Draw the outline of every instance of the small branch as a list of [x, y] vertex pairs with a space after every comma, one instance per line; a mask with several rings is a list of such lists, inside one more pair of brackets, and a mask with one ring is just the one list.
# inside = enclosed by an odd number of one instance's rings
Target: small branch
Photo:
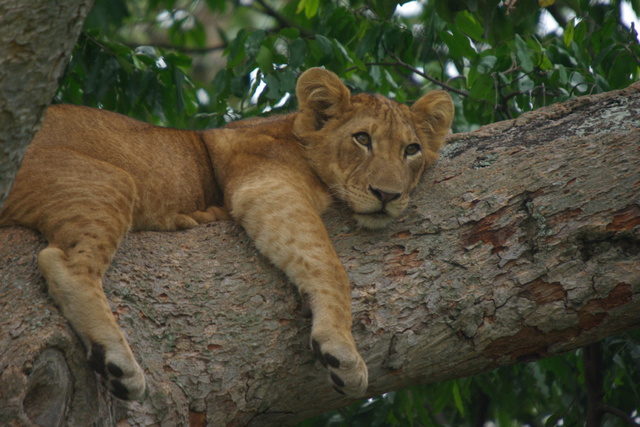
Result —
[[601, 408], [603, 412], [605, 412], [616, 416], [622, 419], [628, 426], [636, 427], [640, 426], [630, 415], [617, 408], [611, 406], [604, 403]]
[[490, 397], [482, 391], [479, 391], [476, 395], [477, 410], [476, 410], [474, 423], [476, 427], [481, 427], [485, 426], [488, 417], [488, 413], [491, 401]]
[[289, 27], [298, 29], [302, 37], [314, 37], [314, 34], [294, 23], [280, 14], [279, 12], [269, 5], [263, 0], [255, 0], [261, 6], [263, 10], [260, 11], [273, 18], [283, 27]]
[[611, 406], [604, 404], [606, 405], [602, 405], [602, 411], [618, 417], [622, 419], [628, 426], [636, 427], [640, 426], [630, 415], [626, 413], [615, 407]]
[[[151, 45], [158, 48], [172, 50], [188, 54], [204, 55], [215, 51], [222, 50], [226, 49], [227, 45], [226, 43], [220, 45], [196, 48], [193, 48], [175, 45], [171, 44], [155, 43]], [[133, 49], [145, 44], [141, 43], [125, 43], [125, 45]]]
[[[396, 62], [368, 62], [363, 64], [366, 66], [396, 66], [400, 65]], [[357, 69], [359, 67], [354, 66], [346, 69], [347, 72], [352, 71]]]
[[85, 38], [89, 41], [93, 43], [101, 49], [106, 52], [115, 57], [117, 54], [100, 42], [95, 38], [87, 33], [83, 31], [80, 36]]
[[604, 390], [603, 385], [602, 344], [599, 342], [587, 346], [583, 348], [583, 359], [585, 374], [585, 380], [587, 391], [586, 427], [597, 427], [601, 426], [602, 418], [604, 414], [603, 407]]
[[441, 87], [446, 90], [466, 97], [470, 94], [467, 91], [453, 87], [434, 78], [428, 75], [422, 71], [410, 65], [403, 61], [399, 58], [391, 51], [387, 50], [387, 53], [391, 56], [396, 60], [395, 66], [400, 66], [409, 70], [419, 75], [429, 81]]

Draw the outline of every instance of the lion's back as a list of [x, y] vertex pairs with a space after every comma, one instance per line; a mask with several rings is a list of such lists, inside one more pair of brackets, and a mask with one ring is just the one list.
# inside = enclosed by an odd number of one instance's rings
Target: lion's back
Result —
[[0, 225], [17, 223], [37, 228], [42, 215], [49, 216], [45, 211], [40, 215], [28, 213], [41, 210], [42, 201], [54, 197], [53, 192], [58, 195], [58, 199], [68, 192], [67, 187], [85, 188], [99, 198], [101, 192], [109, 192], [111, 186], [124, 179], [133, 183], [137, 217], [165, 215], [175, 212], [191, 212], [204, 209], [212, 204], [216, 197], [220, 197], [213, 188], [214, 180], [205, 147], [197, 132], [163, 128], [144, 123], [113, 112], [70, 105], [55, 105], [48, 108], [42, 127], [35, 136], [28, 149], [8, 200], [0, 213]]

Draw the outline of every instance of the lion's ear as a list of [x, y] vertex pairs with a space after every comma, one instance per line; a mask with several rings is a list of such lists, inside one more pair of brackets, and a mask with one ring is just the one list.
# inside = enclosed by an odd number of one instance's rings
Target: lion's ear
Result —
[[451, 124], [454, 116], [454, 105], [451, 97], [447, 92], [440, 90], [432, 90], [415, 102], [411, 108], [414, 117], [415, 125], [421, 139], [428, 141], [429, 147], [432, 151], [437, 152], [441, 147], [445, 137], [450, 131]]
[[310, 115], [313, 119], [315, 130], [320, 129], [328, 119], [339, 116], [350, 104], [350, 92], [347, 87], [343, 84], [337, 75], [330, 71], [320, 68], [311, 68], [303, 73], [298, 79], [296, 91], [300, 111], [306, 115]]

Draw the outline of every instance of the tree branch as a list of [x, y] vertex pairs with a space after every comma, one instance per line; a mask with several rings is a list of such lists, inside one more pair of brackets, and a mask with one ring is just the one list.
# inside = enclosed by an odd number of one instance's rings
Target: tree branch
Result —
[[604, 394], [603, 381], [602, 352], [602, 347], [601, 343], [593, 343], [583, 348], [583, 360], [585, 372], [585, 383], [587, 391], [586, 424], [587, 427], [600, 427], [604, 413], [602, 410]]
[[620, 418], [629, 426], [633, 427], [640, 426], [632, 417], [619, 409], [603, 403], [602, 407], [602, 411], [616, 416]]
[[424, 72], [408, 64], [402, 60], [390, 50], [387, 50], [388, 54], [394, 58], [396, 62], [394, 65], [402, 67], [407, 69], [417, 74], [436, 85], [448, 91], [458, 94], [462, 96], [468, 96], [468, 92], [462, 89], [456, 88], [438, 80], [430, 76]]
[[[451, 137], [437, 165], [427, 172], [407, 212], [389, 228], [378, 232], [358, 230], [346, 210], [338, 208], [325, 215], [327, 229], [353, 283], [354, 337], [369, 367], [371, 396], [412, 385], [479, 373], [499, 366], [568, 352], [640, 325], [640, 152], [637, 148], [640, 129], [640, 83], [624, 91], [581, 98]], [[20, 228], [0, 229], [0, 376], [2, 423], [33, 424], [43, 414], [55, 414], [63, 425], [149, 424], [184, 425], [191, 421], [213, 425], [285, 425], [351, 402], [328, 387], [324, 371], [308, 348], [310, 322], [300, 316], [301, 301], [285, 277], [258, 254], [242, 229], [230, 222], [223, 221], [187, 231], [171, 233], [149, 232], [132, 233], [125, 238], [103, 282], [114, 312], [148, 378], [149, 395], [143, 403], [123, 403], [110, 397], [85, 362], [85, 350], [47, 294], [34, 255], [46, 244], [36, 233]], [[51, 381], [54, 372], [68, 381]]]
[[283, 16], [275, 9], [269, 5], [263, 0], [255, 0], [262, 8], [262, 12], [271, 17], [275, 19], [282, 27], [287, 28], [295, 28], [299, 30], [302, 37], [314, 37], [314, 34], [294, 23]]
[[[186, 54], [193, 55], [205, 55], [217, 51], [226, 49], [228, 45], [227, 43], [222, 43], [218, 45], [201, 47], [189, 47], [177, 45], [166, 43], [155, 43], [151, 45], [156, 48], [178, 51]], [[130, 48], [135, 49], [145, 44], [141, 43], [125, 43], [126, 46]]]

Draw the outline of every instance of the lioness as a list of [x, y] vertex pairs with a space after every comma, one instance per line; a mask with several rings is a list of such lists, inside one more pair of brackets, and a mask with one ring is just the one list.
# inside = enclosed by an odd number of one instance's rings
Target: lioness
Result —
[[104, 377], [108, 389], [120, 399], [143, 399], [146, 379], [112, 313], [102, 287], [102, 277], [127, 230], [178, 230], [229, 217], [243, 226], [261, 252], [293, 281], [308, 303], [312, 313], [311, 346], [328, 371], [329, 382], [339, 393], [362, 397], [368, 386], [368, 371], [351, 335], [350, 283], [320, 218], [334, 196], [348, 205], [359, 225], [368, 228], [380, 228], [403, 211], [425, 167], [435, 159], [451, 124], [455, 108], [449, 95], [442, 91], [430, 91], [410, 108], [379, 95], [352, 95], [335, 74], [317, 67], [301, 74], [297, 84], [298, 111], [291, 114], [237, 122], [223, 128], [204, 131], [185, 131], [152, 126], [111, 112], [70, 105], [50, 106], [42, 128], [31, 144], [0, 216], [0, 225], [22, 225], [41, 231], [50, 244], [38, 254], [38, 263], [52, 297], [88, 349], [89, 365]]

